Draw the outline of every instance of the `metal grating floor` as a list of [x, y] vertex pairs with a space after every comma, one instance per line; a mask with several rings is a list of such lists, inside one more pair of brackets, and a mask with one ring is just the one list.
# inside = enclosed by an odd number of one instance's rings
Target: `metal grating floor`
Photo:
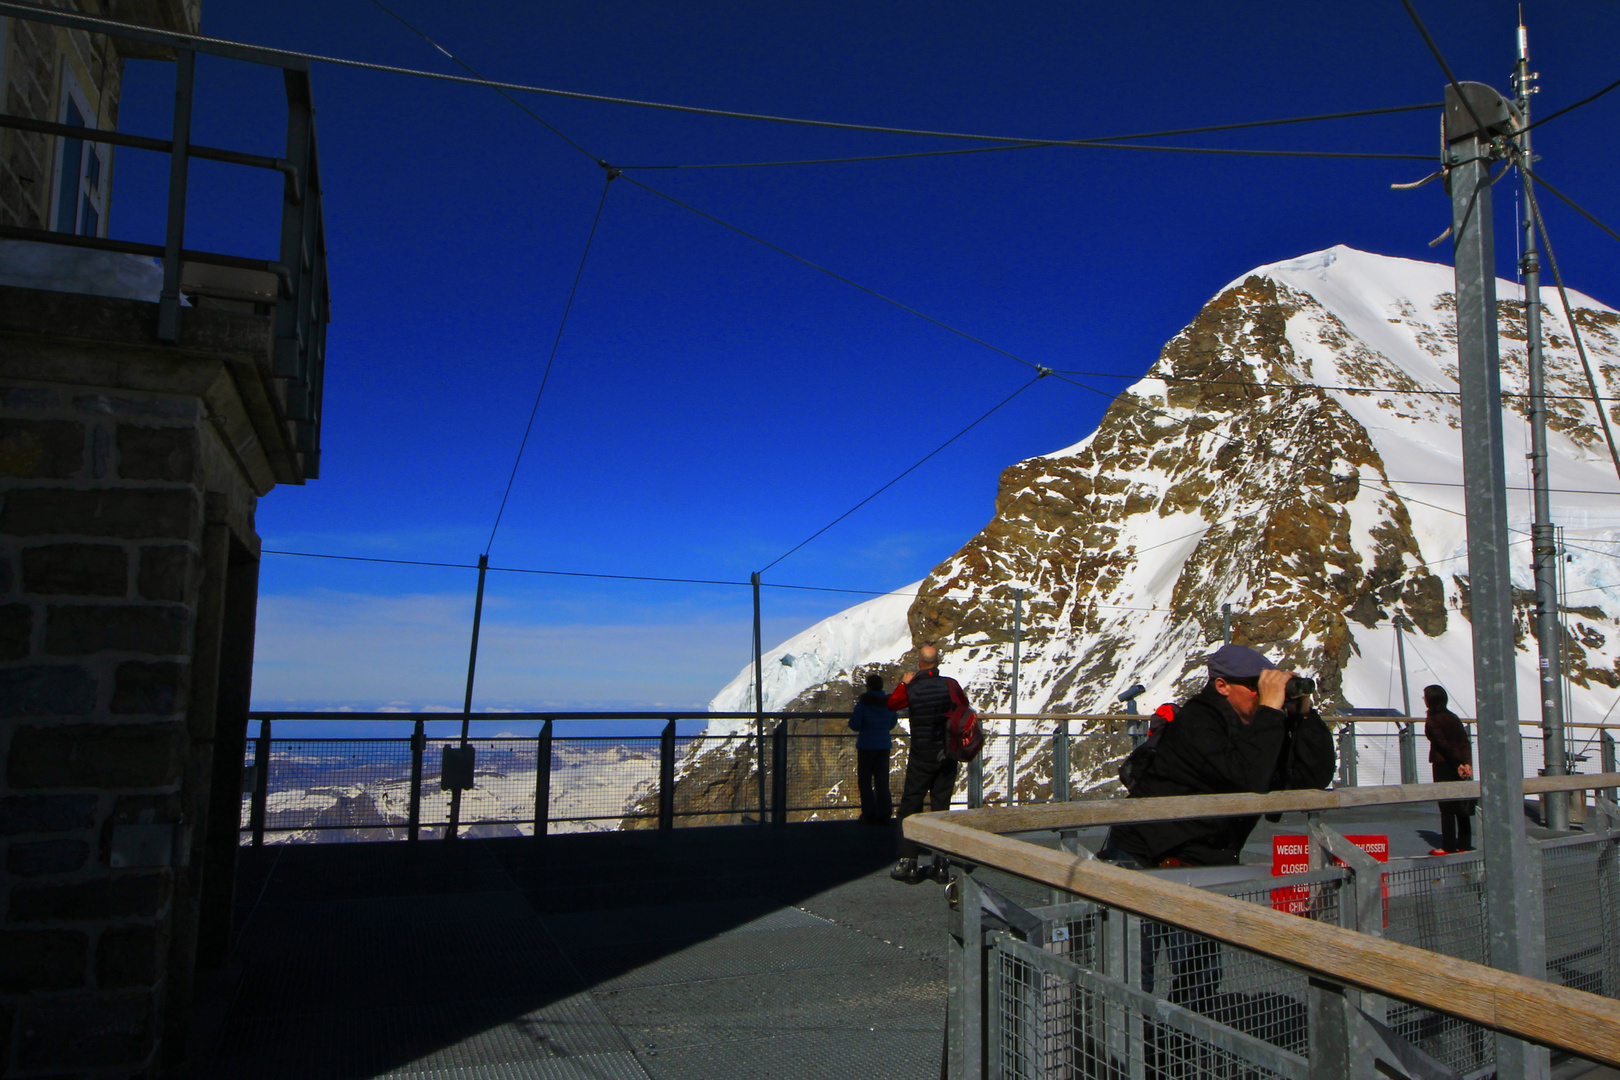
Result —
[[942, 892], [933, 884], [908, 888], [887, 880], [894, 836], [850, 822], [783, 827], [678, 830], [665, 838], [651, 832], [442, 843], [340, 844], [242, 850], [237, 955], [240, 971], [219, 1028], [203, 1048], [205, 1078], [331, 1080], [396, 1077], [412, 1080], [677, 1080], [771, 1075], [807, 1079], [878, 1075], [897, 1080], [938, 1076], [944, 1014]]

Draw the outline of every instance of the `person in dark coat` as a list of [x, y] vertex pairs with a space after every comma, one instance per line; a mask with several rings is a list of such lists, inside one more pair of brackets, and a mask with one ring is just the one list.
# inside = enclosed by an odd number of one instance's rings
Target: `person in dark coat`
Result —
[[[960, 684], [939, 674], [939, 651], [930, 644], [919, 648], [916, 672], [908, 672], [887, 700], [893, 710], [909, 709], [910, 749], [897, 819], [901, 819], [921, 811], [925, 797], [934, 813], [948, 810], [958, 771], [958, 762], [946, 755], [946, 727], [952, 702], [952, 688], [961, 693]], [[889, 875], [894, 879], [912, 885], [929, 879], [944, 884], [948, 879], [948, 863], [936, 855], [930, 867], [919, 867], [920, 846], [902, 834], [898, 843], [898, 862]]]
[[[1293, 673], [1280, 670], [1258, 651], [1229, 643], [1207, 658], [1209, 680], [1203, 690], [1183, 704], [1164, 732], [1131, 798], [1324, 788], [1332, 782], [1336, 765], [1335, 743], [1325, 723], [1306, 698], [1286, 699], [1285, 688]], [[1110, 831], [1109, 847], [1124, 852], [1144, 867], [1235, 865], [1259, 816], [1195, 819], [1116, 826]]]
[[[1427, 714], [1424, 733], [1431, 745], [1429, 758], [1435, 783], [1469, 780], [1473, 778], [1471, 744], [1466, 729], [1459, 718], [1448, 709], [1448, 693], [1440, 685], [1429, 685], [1423, 691]], [[1442, 827], [1442, 846], [1431, 851], [1432, 856], [1471, 850], [1471, 820], [1475, 800], [1464, 799], [1439, 801]]]
[[856, 704], [847, 726], [856, 732], [857, 773], [861, 804], [861, 822], [870, 825], [886, 825], [892, 814], [892, 799], [889, 781], [889, 770], [892, 745], [892, 730], [898, 723], [897, 713], [888, 707], [888, 697], [883, 692], [883, 680], [879, 674], [868, 675], [866, 682], [867, 689]]
[[[1209, 680], [1203, 690], [1182, 705], [1163, 729], [1156, 748], [1129, 797], [1135, 798], [1319, 788], [1331, 784], [1336, 766], [1335, 742], [1322, 719], [1306, 698], [1287, 699], [1286, 686], [1293, 673], [1280, 670], [1257, 650], [1228, 643], [1207, 658]], [[1144, 868], [1235, 865], [1259, 816], [1240, 817], [1189, 819], [1112, 827], [1103, 854], [1123, 852]], [[1147, 920], [1142, 923], [1140, 957], [1142, 989], [1153, 992], [1159, 954], [1166, 956], [1171, 983], [1167, 999], [1198, 1011], [1207, 1011], [1218, 998], [1223, 974], [1219, 944], [1212, 939]]]

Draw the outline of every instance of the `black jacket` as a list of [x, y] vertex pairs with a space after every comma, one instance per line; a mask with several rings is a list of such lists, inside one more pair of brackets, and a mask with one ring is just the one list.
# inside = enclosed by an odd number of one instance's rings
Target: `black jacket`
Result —
[[[1132, 798], [1248, 792], [1327, 787], [1335, 776], [1336, 756], [1332, 735], [1315, 709], [1296, 719], [1279, 710], [1261, 706], [1250, 724], [1244, 724], [1212, 683], [1182, 706], [1175, 720], [1168, 724]], [[1234, 865], [1259, 816], [1254, 815], [1234, 818], [1194, 819], [1114, 827], [1110, 841], [1149, 867], [1170, 856], [1193, 865]]]
[[910, 754], [912, 761], [929, 762], [944, 758], [946, 719], [951, 707], [951, 687], [955, 680], [939, 675], [937, 668], [917, 673], [909, 683], [900, 682], [888, 698], [888, 706], [895, 710], [909, 709]]

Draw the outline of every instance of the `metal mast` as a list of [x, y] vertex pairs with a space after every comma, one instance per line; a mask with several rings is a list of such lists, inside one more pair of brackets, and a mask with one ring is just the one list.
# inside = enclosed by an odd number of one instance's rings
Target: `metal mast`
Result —
[[[1538, 979], [1546, 978], [1541, 924], [1543, 915], [1540, 883], [1524, 827], [1522, 747], [1518, 727], [1517, 691], [1500, 378], [1490, 165], [1506, 154], [1506, 141], [1520, 128], [1515, 107], [1489, 86], [1472, 82], [1447, 87], [1445, 113], [1447, 183], [1452, 201], [1464, 495], [1465, 499], [1483, 845], [1486, 862], [1486, 917], [1490, 965]], [[1504, 1080], [1545, 1080], [1549, 1071], [1547, 1050], [1501, 1035], [1496, 1037], [1497, 1075]]]
[[[1519, 267], [1523, 279], [1528, 358], [1529, 417], [1531, 430], [1530, 464], [1533, 495], [1532, 558], [1536, 599], [1535, 631], [1539, 647], [1539, 698], [1543, 735], [1545, 775], [1565, 775], [1567, 764], [1562, 695], [1561, 660], [1562, 633], [1557, 590], [1557, 542], [1550, 510], [1547, 437], [1547, 405], [1541, 323], [1537, 237], [1531, 205], [1532, 179], [1524, 170], [1519, 171], [1525, 192], [1522, 215], [1523, 252]], [[1527, 35], [1522, 19], [1517, 29], [1517, 57], [1513, 77], [1522, 124], [1529, 125], [1529, 100], [1536, 75], [1529, 70]], [[1558, 830], [1569, 829], [1568, 801], [1565, 793], [1550, 793], [1546, 799], [1547, 827]], [[1530, 132], [1522, 131], [1517, 138], [1519, 158], [1526, 167], [1533, 163]]]

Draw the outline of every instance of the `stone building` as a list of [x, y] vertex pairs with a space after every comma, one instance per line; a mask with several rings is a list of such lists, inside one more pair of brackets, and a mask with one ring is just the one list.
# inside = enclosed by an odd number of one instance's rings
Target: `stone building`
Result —
[[148, 31], [137, 41], [90, 32], [81, 14], [185, 33], [198, 30], [198, 0], [60, 0], [46, 21], [0, 18], [0, 75], [6, 115], [0, 117], [0, 1076], [178, 1076], [186, 1072], [195, 980], [224, 963], [229, 946], [258, 576], [255, 502], [278, 484], [301, 484], [317, 473], [320, 367], [325, 321], [324, 253], [306, 73], [289, 73], [289, 175], [281, 234], [288, 266], [186, 252], [186, 298], [176, 322], [160, 320], [162, 268], [145, 245], [106, 240], [114, 148], [28, 122], [114, 130], [125, 58], [191, 63], [183, 38]]

